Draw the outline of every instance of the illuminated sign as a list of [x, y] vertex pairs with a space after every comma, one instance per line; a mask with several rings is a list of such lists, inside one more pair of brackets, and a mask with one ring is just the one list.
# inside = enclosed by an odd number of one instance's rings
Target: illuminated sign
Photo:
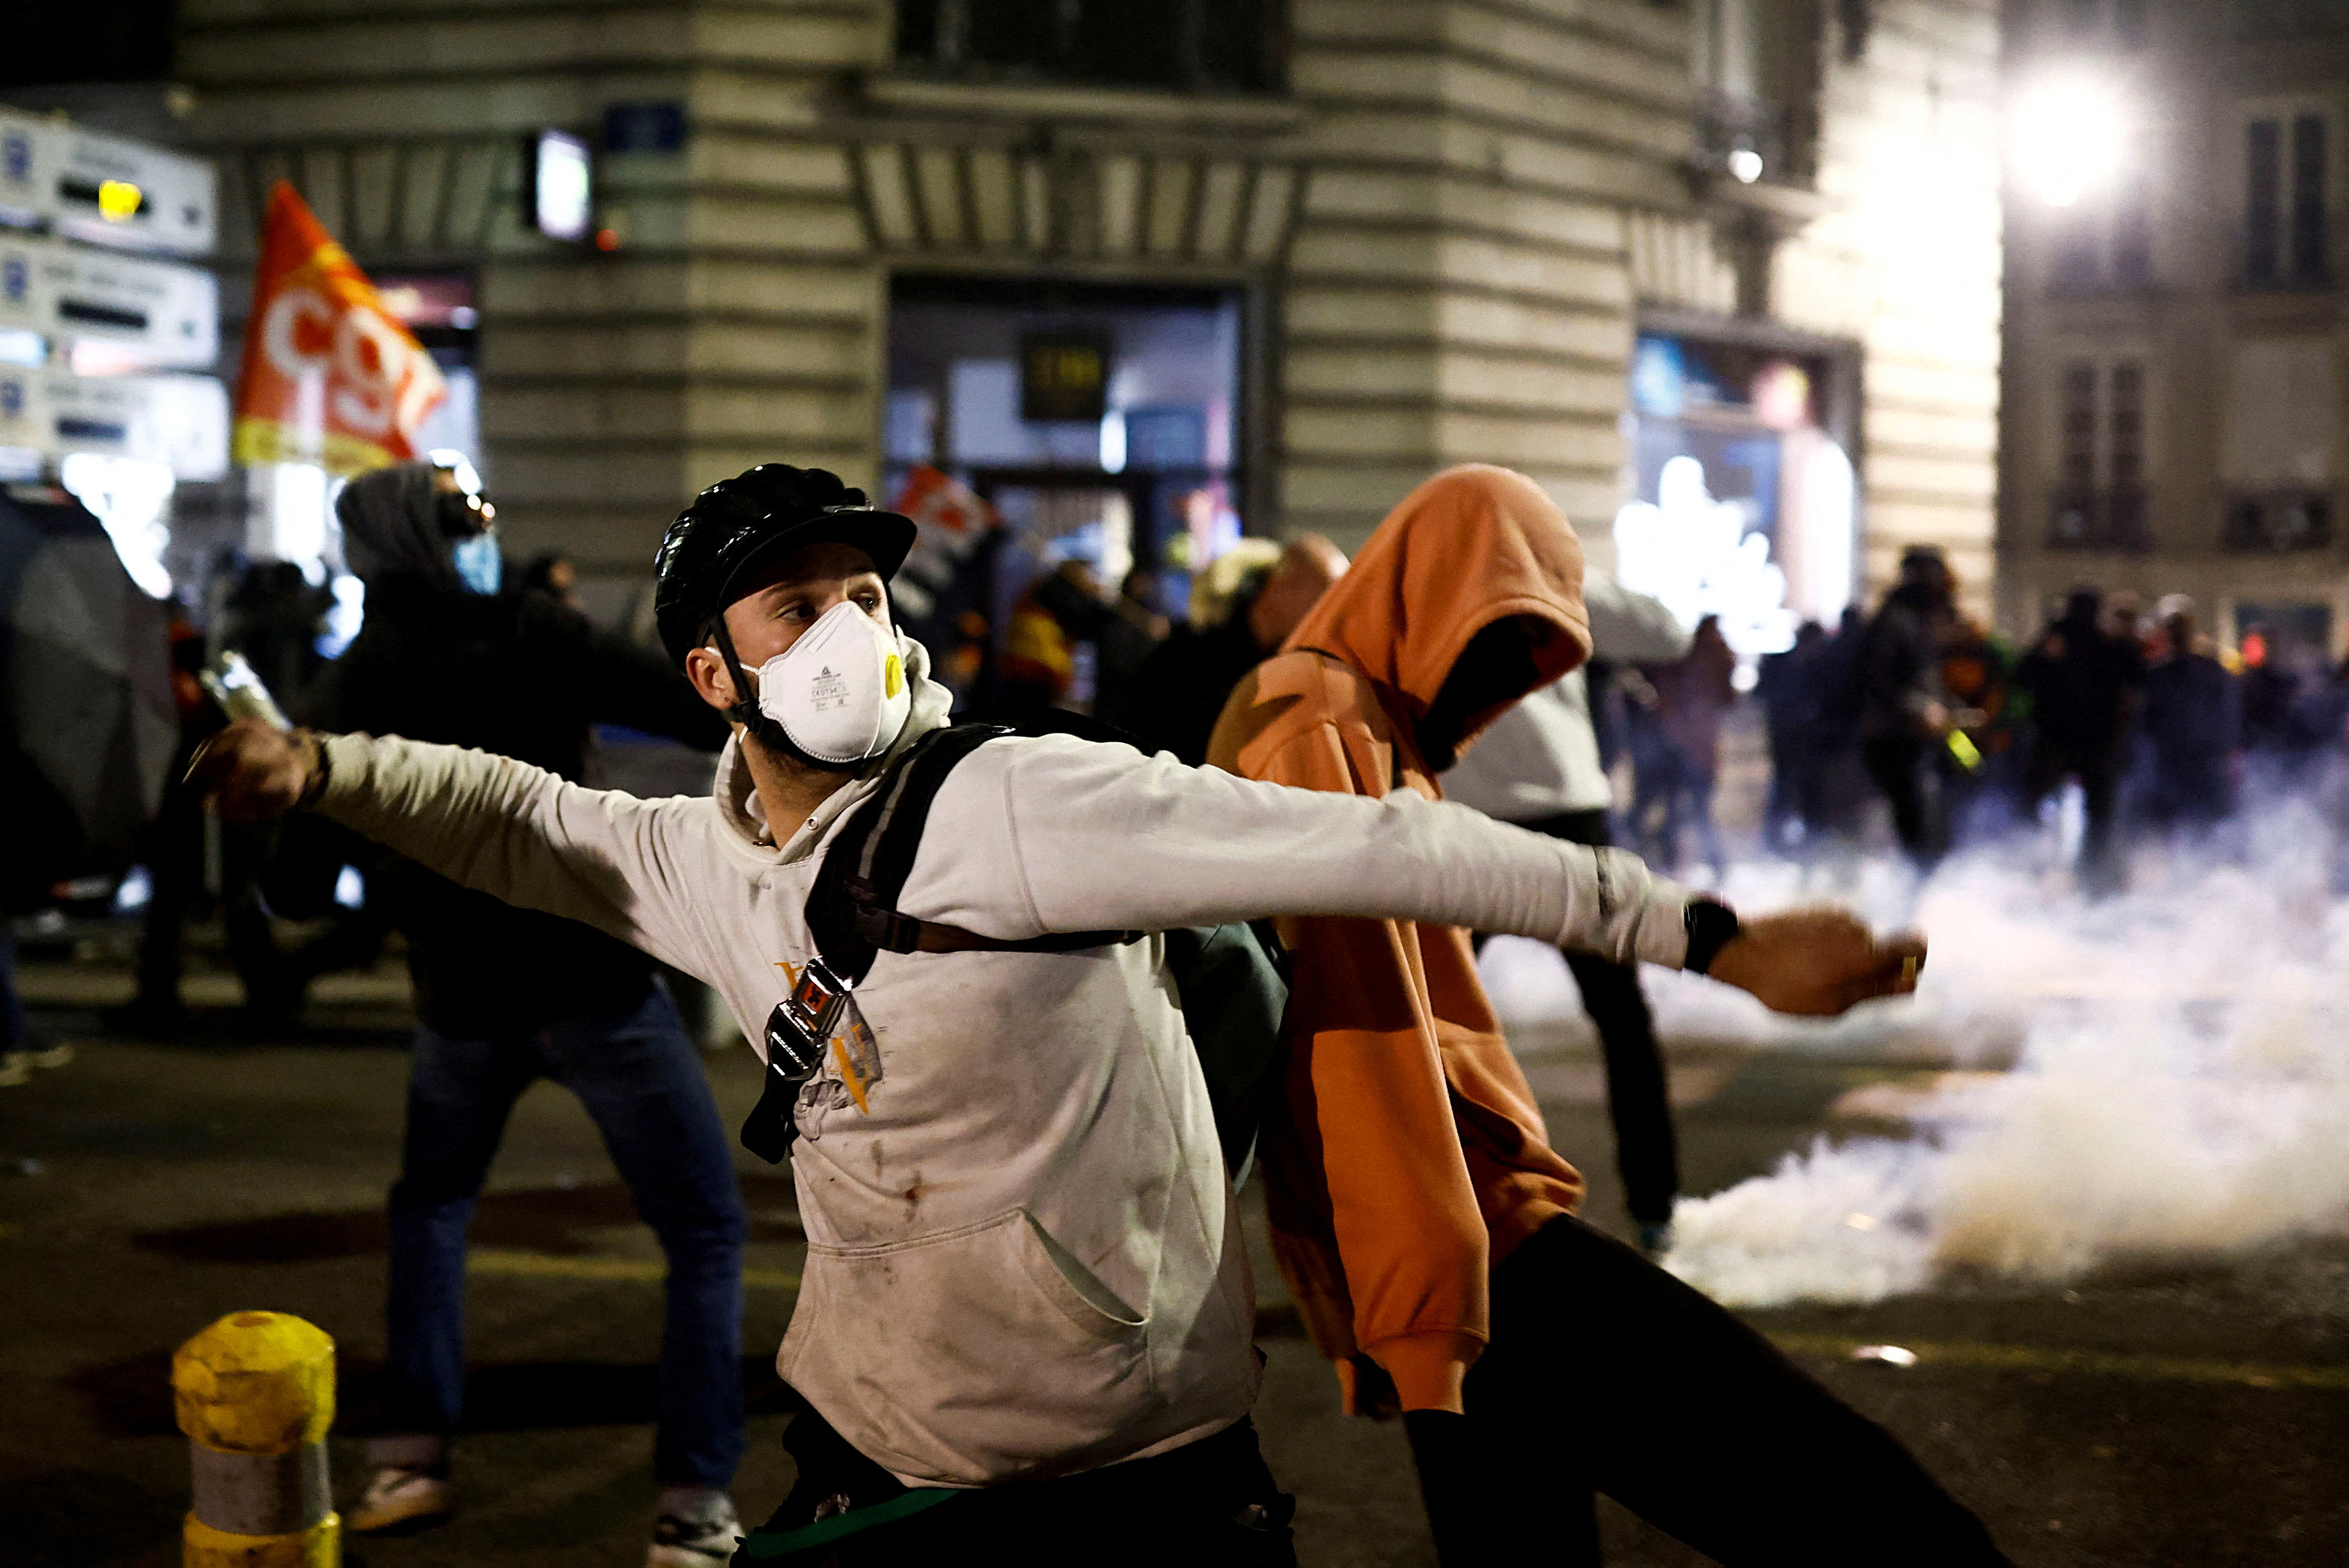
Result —
[[160, 465], [180, 480], [212, 480], [224, 476], [229, 465], [229, 407], [225, 386], [212, 377], [179, 375], [83, 377], [57, 368], [0, 368], [0, 446], [31, 449], [51, 455], [92, 454]]
[[120, 253], [88, 249], [42, 238], [0, 236], [0, 327], [33, 331], [61, 339], [102, 342], [119, 346], [143, 364], [157, 366], [208, 366], [218, 356], [218, 290], [215, 276], [202, 268]]
[[1097, 331], [1029, 332], [1020, 336], [1020, 418], [1027, 421], [1082, 421], [1098, 423], [1105, 415], [1110, 364], [1110, 341], [1107, 333]]
[[546, 129], [535, 133], [527, 147], [524, 199], [526, 215], [533, 227], [551, 238], [575, 243], [587, 238], [592, 223], [594, 193], [590, 153], [582, 139], [561, 130]]
[[24, 225], [47, 222], [57, 232], [110, 246], [127, 245], [194, 254], [209, 252], [214, 244], [217, 222], [217, 176], [209, 161], [155, 146], [0, 108], [0, 222]]

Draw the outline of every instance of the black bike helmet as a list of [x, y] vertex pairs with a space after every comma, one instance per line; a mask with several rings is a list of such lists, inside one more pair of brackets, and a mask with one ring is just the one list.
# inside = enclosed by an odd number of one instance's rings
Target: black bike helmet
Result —
[[703, 643], [709, 623], [740, 594], [751, 566], [775, 554], [816, 542], [843, 542], [864, 551], [885, 581], [893, 577], [915, 542], [916, 527], [908, 518], [873, 507], [864, 493], [826, 470], [765, 463], [705, 490], [673, 521], [656, 555], [656, 621], [665, 649], [680, 667], [692, 648]]

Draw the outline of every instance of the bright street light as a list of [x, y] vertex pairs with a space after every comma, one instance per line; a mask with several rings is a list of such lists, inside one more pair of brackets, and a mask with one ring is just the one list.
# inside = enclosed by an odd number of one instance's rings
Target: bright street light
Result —
[[2050, 207], [2067, 208], [2110, 186], [2124, 159], [2128, 129], [2127, 116], [2119, 93], [2108, 84], [2081, 77], [2045, 81], [2023, 92], [2015, 104], [2012, 124], [2013, 154], [2018, 171]]

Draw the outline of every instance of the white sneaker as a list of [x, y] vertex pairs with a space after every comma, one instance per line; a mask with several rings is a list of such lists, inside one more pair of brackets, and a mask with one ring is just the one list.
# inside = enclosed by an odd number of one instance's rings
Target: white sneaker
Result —
[[647, 1561], [647, 1568], [722, 1568], [735, 1554], [742, 1530], [730, 1502], [722, 1512], [705, 1519], [686, 1520], [665, 1512], [657, 1518]]
[[376, 1533], [397, 1530], [420, 1530], [445, 1521], [453, 1511], [450, 1480], [415, 1467], [386, 1466], [375, 1471], [359, 1502], [344, 1515], [344, 1530], [356, 1534]]

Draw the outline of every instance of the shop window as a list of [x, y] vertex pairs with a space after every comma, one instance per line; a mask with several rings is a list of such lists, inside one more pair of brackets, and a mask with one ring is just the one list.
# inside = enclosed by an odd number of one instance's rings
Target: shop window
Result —
[[901, 574], [892, 603], [968, 710], [1004, 713], [1034, 699], [1111, 718], [1133, 618], [1180, 614], [1192, 573], [1231, 546], [1241, 534], [1249, 480], [1240, 415], [1244, 355], [1240, 295], [1227, 289], [904, 276], [892, 288], [882, 493], [919, 515], [923, 496], [959, 485], [982, 521], [953, 568]]
[[2321, 112], [2253, 118], [2245, 129], [2245, 192], [2244, 281], [2251, 287], [2318, 288], [2329, 285], [2328, 121]]
[[1791, 645], [1795, 627], [1806, 619], [1832, 626], [1853, 599], [1857, 540], [1855, 476], [1847, 450], [1828, 431], [1848, 418], [1849, 366], [1841, 350], [1816, 347], [1799, 349], [1648, 330], [1636, 339], [1630, 387], [1634, 499], [1618, 511], [1613, 529], [1619, 581], [1666, 603], [1686, 626], [1713, 614], [1744, 665]]
[[417, 429], [413, 444], [418, 451], [453, 451], [460, 454], [481, 472], [488, 469], [479, 428], [478, 319], [472, 275], [461, 273], [405, 273], [378, 272], [374, 277], [386, 309], [404, 324], [438, 364], [448, 389], [447, 397]]
[[2143, 550], [2150, 545], [2147, 511], [2147, 376], [2143, 362], [2127, 358], [2106, 363], [2080, 357], [2064, 363], [2058, 379], [2059, 418], [2055, 486], [2052, 500], [2047, 541], [2053, 548]]
[[1274, 93], [1286, 88], [1288, 18], [1286, 0], [896, 0], [896, 57], [900, 66], [927, 73], [982, 81], [1102, 86], [1195, 92]]

